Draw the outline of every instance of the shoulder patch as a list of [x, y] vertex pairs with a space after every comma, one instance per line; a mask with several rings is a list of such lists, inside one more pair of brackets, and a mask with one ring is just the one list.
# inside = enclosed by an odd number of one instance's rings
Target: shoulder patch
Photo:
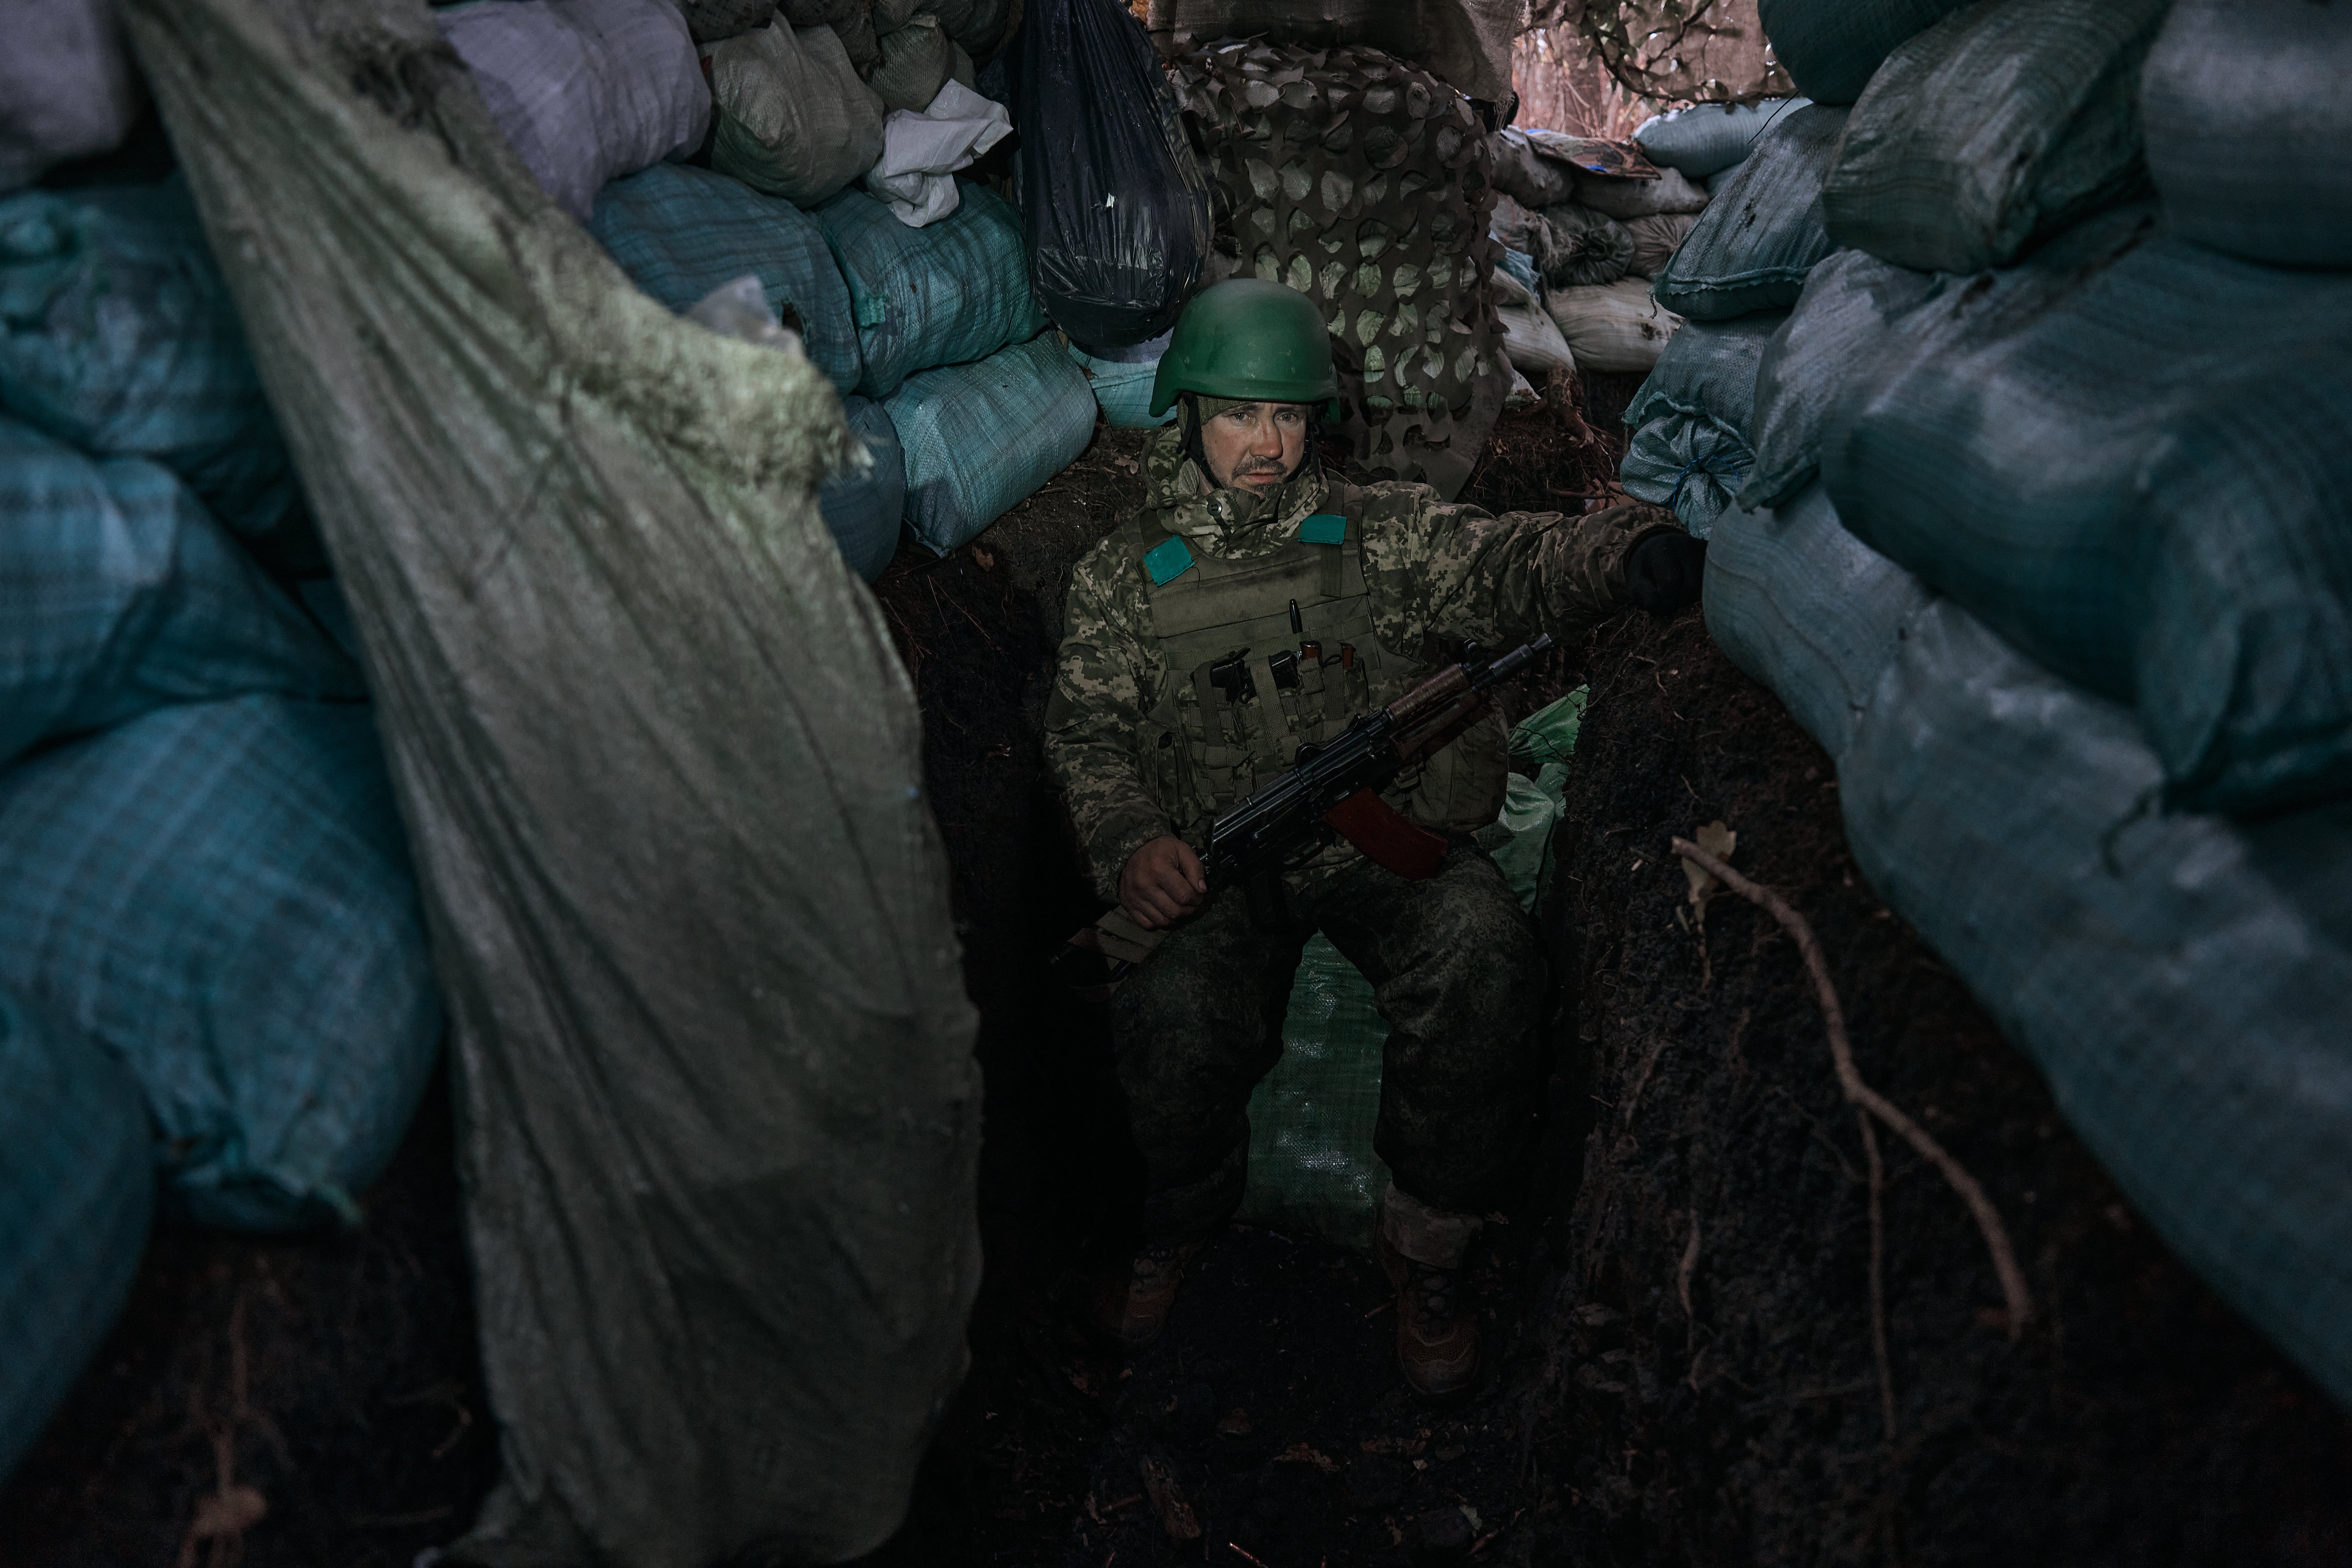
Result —
[[1347, 518], [1341, 513], [1322, 512], [1310, 515], [1302, 521], [1297, 536], [1300, 542], [1314, 544], [1339, 544], [1344, 542], [1347, 531]]
[[1147, 573], [1155, 585], [1163, 585], [1195, 565], [1194, 557], [1181, 536], [1171, 536], [1144, 553], [1142, 559]]

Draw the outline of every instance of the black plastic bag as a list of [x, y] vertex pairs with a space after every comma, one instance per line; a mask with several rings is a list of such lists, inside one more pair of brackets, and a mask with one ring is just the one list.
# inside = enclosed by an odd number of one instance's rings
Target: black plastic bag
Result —
[[1141, 24], [1111, 0], [1037, 0], [1025, 14], [1016, 58], [1014, 118], [1020, 135], [1020, 188], [1035, 292], [1052, 321], [1084, 348], [1097, 350], [1141, 343], [1168, 331], [1200, 280], [1213, 236], [1210, 188], [1183, 132], [1172, 90]]

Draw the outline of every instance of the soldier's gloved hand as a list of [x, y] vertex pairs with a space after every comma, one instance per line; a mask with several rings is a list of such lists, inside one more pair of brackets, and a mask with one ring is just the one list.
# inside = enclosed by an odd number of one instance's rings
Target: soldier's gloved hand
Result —
[[1627, 595], [1633, 605], [1658, 617], [1673, 615], [1696, 601], [1700, 595], [1706, 543], [1680, 531], [1662, 530], [1637, 540], [1625, 557]]
[[1133, 853], [1121, 871], [1118, 901], [1131, 918], [1146, 929], [1158, 929], [1179, 922], [1199, 908], [1206, 897], [1205, 877], [1197, 854], [1181, 838], [1164, 835], [1148, 842]]

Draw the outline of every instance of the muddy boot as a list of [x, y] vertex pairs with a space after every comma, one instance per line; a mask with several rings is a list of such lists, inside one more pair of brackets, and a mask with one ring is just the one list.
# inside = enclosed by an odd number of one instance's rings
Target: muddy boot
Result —
[[1480, 1364], [1480, 1333], [1475, 1309], [1468, 1300], [1464, 1257], [1480, 1225], [1476, 1217], [1430, 1208], [1391, 1185], [1383, 1198], [1375, 1256], [1396, 1289], [1397, 1343], [1400, 1367], [1411, 1389], [1426, 1398], [1444, 1399], [1465, 1394], [1475, 1383]]
[[1164, 1327], [1185, 1267], [1204, 1243], [1198, 1239], [1185, 1242], [1156, 1242], [1101, 1270], [1093, 1280], [1087, 1301], [1088, 1327], [1109, 1342], [1126, 1350], [1139, 1350], [1154, 1342]]

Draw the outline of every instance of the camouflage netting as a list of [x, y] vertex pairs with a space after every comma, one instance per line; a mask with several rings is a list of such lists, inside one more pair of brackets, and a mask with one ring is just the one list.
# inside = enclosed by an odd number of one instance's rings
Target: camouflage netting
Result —
[[1791, 94], [1795, 89], [1786, 71], [1779, 65], [1759, 19], [1757, 0], [1536, 0], [1529, 25], [1578, 33], [1617, 80], [1636, 95], [1665, 101], [1738, 101]]
[[1430, 74], [1363, 45], [1317, 51], [1299, 47], [1229, 41], [1172, 62], [1180, 100], [1197, 123], [1207, 164], [1223, 195], [1241, 274], [1286, 282], [1326, 308], [1339, 363], [1347, 428], [1357, 457], [1380, 476], [1427, 481], [1450, 499], [1465, 481], [1511, 384], [1487, 279], [1499, 254], [1487, 231], [1493, 203], [1484, 129], [1465, 99]]

